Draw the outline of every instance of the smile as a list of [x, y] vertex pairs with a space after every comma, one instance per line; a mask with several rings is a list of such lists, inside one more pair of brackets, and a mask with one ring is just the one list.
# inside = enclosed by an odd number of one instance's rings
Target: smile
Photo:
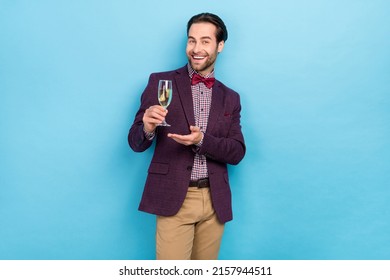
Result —
[[193, 59], [197, 60], [201, 60], [205, 58], [205, 56], [193, 56]]

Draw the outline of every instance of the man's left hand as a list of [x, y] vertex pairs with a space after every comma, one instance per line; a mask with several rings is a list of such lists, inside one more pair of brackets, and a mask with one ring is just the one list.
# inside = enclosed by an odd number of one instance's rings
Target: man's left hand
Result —
[[200, 143], [203, 138], [203, 132], [201, 132], [199, 127], [195, 126], [190, 126], [190, 129], [191, 133], [187, 135], [183, 135], [168, 133], [168, 135], [167, 136], [172, 139], [179, 143], [187, 146], [191, 145], [195, 145], [199, 143]]

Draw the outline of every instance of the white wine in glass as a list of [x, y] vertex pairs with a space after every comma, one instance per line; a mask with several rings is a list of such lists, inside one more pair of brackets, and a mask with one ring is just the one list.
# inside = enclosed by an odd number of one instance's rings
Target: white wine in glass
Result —
[[[158, 100], [160, 105], [166, 109], [169, 105], [172, 99], [172, 81], [170, 80], [160, 80], [158, 86]], [[158, 126], [170, 126], [165, 120]]]

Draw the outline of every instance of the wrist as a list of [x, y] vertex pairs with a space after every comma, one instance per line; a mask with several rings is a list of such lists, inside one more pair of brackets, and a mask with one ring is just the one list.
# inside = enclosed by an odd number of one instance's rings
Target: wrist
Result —
[[204, 134], [202, 131], [200, 134], [200, 138], [199, 141], [194, 145], [198, 147], [199, 147], [203, 144]]
[[154, 138], [155, 134], [155, 130], [152, 130], [150, 133], [145, 127], [144, 125], [143, 130], [145, 136], [148, 140], [152, 140]]

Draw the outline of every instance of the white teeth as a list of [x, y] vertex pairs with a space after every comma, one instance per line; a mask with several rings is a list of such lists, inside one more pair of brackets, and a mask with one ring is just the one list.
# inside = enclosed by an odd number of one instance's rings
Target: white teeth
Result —
[[194, 56], [195, 59], [203, 59], [205, 57], [199, 56]]

